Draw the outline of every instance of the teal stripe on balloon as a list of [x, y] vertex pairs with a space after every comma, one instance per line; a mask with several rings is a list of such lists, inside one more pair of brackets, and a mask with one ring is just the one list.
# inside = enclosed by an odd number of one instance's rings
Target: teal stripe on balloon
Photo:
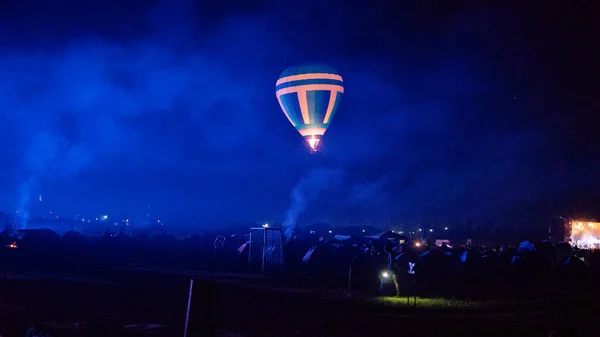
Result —
[[304, 124], [301, 113], [300, 106], [298, 100], [298, 95], [295, 93], [290, 93], [281, 96], [280, 98], [282, 102], [283, 107], [290, 118], [294, 123], [296, 125]]

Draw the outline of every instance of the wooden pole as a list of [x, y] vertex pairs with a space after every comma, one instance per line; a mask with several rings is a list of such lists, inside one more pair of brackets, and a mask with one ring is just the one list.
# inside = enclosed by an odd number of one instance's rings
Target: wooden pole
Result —
[[348, 280], [347, 291], [347, 295], [351, 295], [351, 283], [352, 269], [350, 265], [348, 273]]
[[417, 303], [416, 286], [416, 273], [413, 273], [413, 288], [414, 302], [414, 306], [416, 309]]

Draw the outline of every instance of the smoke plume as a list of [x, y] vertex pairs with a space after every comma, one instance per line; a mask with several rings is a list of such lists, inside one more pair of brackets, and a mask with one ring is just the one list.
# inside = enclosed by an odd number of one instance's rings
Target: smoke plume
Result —
[[31, 200], [31, 191], [38, 180], [46, 175], [50, 175], [55, 177], [68, 176], [76, 173], [82, 168], [90, 164], [92, 159], [88, 152], [80, 145], [71, 143], [62, 134], [45, 131], [36, 134], [27, 150], [23, 159], [23, 165], [28, 176], [19, 184], [18, 191], [18, 210], [20, 218], [20, 228], [27, 228], [27, 224], [30, 215], [28, 205]]
[[308, 175], [300, 179], [298, 183], [292, 190], [290, 195], [291, 203], [290, 207], [286, 210], [286, 218], [283, 224], [283, 227], [286, 238], [290, 238], [296, 228], [298, 217], [306, 210], [310, 203], [323, 191], [333, 188], [339, 181], [343, 172], [339, 169], [316, 168], [309, 171]]

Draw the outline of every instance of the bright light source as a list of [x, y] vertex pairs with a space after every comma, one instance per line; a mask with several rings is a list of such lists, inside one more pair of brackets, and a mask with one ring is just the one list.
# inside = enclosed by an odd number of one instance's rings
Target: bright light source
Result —
[[433, 232], [433, 229], [430, 229], [429, 232]]
[[103, 215], [102, 218], [103, 220], [107, 220], [108, 216], [107, 215]]
[[389, 277], [389, 273], [387, 272], [382, 272], [382, 277], [384, 278], [388, 278]]
[[393, 230], [390, 232], [395, 233], [395, 231]]
[[448, 230], [448, 227], [444, 227], [444, 230]]
[[417, 242], [415, 244], [416, 247], [420, 247], [421, 245], [421, 243]]
[[313, 137], [313, 138], [308, 139], [308, 142], [310, 147], [312, 151], [316, 151], [316, 148], [319, 142], [319, 139]]
[[419, 232], [423, 231], [421, 230], [423, 229], [419, 229]]
[[409, 273], [407, 274], [415, 274], [415, 269], [414, 271], [415, 263], [411, 262], [408, 262], [409, 268], [407, 272]]
[[266, 223], [261, 226], [264, 228], [269, 228], [269, 224], [267, 223]]
[[331, 234], [332, 232], [332, 230], [327, 231]]
[[363, 229], [362, 231], [364, 234], [366, 230]]
[[579, 248], [588, 249], [600, 249], [600, 223], [596, 222], [591, 222], [571, 221], [571, 235], [570, 240], [571, 244]]

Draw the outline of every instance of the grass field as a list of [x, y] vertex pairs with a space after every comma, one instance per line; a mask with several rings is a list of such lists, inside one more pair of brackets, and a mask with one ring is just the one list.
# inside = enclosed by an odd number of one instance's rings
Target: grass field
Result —
[[383, 305], [396, 306], [402, 306], [410, 308], [430, 308], [450, 310], [494, 308], [500, 302], [484, 301], [472, 301], [456, 299], [434, 298], [425, 298], [416, 296], [418, 297], [411, 297], [378, 297], [372, 300]]

